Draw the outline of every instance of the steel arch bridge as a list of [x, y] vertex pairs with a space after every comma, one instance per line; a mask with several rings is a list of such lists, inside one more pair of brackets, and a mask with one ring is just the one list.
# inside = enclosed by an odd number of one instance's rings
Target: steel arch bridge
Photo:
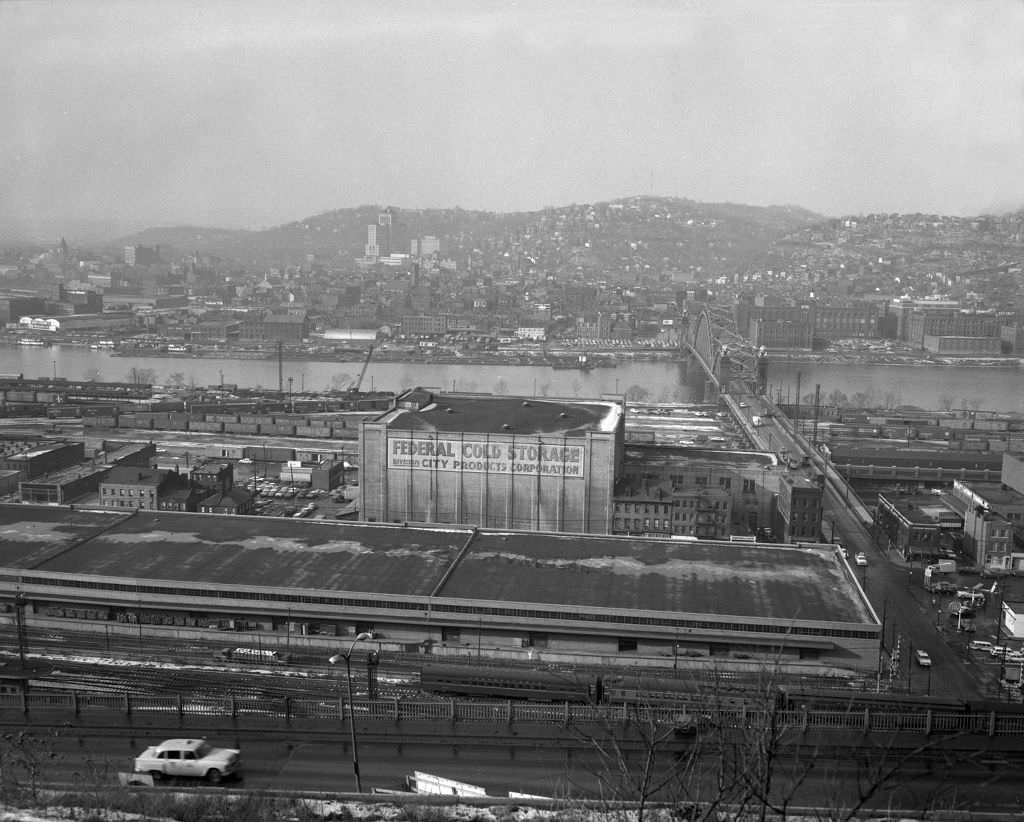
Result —
[[760, 382], [758, 364], [764, 353], [755, 349], [749, 342], [738, 333], [730, 310], [711, 306], [704, 306], [694, 319], [690, 321], [682, 340], [683, 348], [699, 363], [709, 382], [717, 393], [755, 393]]

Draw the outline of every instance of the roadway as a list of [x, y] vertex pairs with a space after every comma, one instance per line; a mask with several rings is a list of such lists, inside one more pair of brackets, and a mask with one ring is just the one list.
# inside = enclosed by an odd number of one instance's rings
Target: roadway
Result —
[[[611, 752], [596, 739], [586, 739], [584, 747], [568, 749], [549, 744], [514, 746], [450, 739], [440, 735], [432, 741], [358, 741], [358, 761], [363, 791], [403, 789], [406, 776], [418, 770], [485, 789], [490, 796], [505, 796], [511, 791], [561, 799], [635, 800], [643, 792], [647, 799], [665, 801], [707, 801], [719, 795], [728, 803], [741, 791], [740, 776], [752, 779], [751, 757], [760, 739], [745, 740], [726, 753], [722, 746], [697, 740], [658, 739], [645, 750]], [[866, 795], [868, 807], [915, 809], [959, 808], [1012, 812], [1020, 807], [1021, 787], [1014, 768], [1002, 767], [1001, 761], [956, 760], [889, 761], [885, 749], [841, 756], [806, 750], [794, 754], [762, 753], [771, 772], [771, 794], [777, 803], [836, 808], [853, 807]], [[273, 730], [219, 733], [208, 737], [214, 746], [238, 747], [242, 752], [243, 777], [224, 786], [256, 791], [350, 793], [355, 791], [353, 756], [346, 729], [340, 726], [336, 734], [322, 733], [316, 738], [300, 732]], [[111, 728], [82, 732], [69, 728], [38, 737], [38, 746], [54, 755], [41, 757], [42, 782], [53, 787], [116, 786], [118, 773], [130, 771], [132, 758], [148, 745], [182, 733], [173, 729], [148, 732]], [[195, 782], [180, 780], [164, 785], [164, 790], [196, 786]]]
[[[758, 446], [801, 462], [805, 456], [811, 464], [806, 468], [795, 468], [824, 476], [822, 528], [828, 527], [828, 540], [843, 544], [852, 571], [883, 626], [883, 657], [880, 661], [883, 681], [889, 677], [891, 652], [898, 640], [900, 653], [893, 684], [918, 692], [964, 699], [979, 699], [985, 696], [984, 680], [992, 680], [991, 672], [971, 660], [958, 645], [947, 641], [948, 621], [935, 618], [938, 605], [923, 588], [922, 571], [902, 564], [879, 547], [874, 537], [870, 512], [850, 488], [845, 479], [765, 397], [749, 396], [742, 405], [728, 394], [725, 399], [733, 414]], [[913, 662], [913, 649], [925, 649], [932, 658], [932, 665], [926, 669]], [[859, 552], [867, 557], [867, 565], [854, 565], [852, 559]], [[753, 416], [760, 416], [760, 425], [753, 425]]]

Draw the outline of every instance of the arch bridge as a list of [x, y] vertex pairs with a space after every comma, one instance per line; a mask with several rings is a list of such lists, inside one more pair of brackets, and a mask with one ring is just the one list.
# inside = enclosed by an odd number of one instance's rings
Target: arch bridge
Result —
[[758, 350], [738, 333], [730, 308], [705, 305], [696, 316], [689, 318], [681, 342], [682, 347], [700, 366], [706, 377], [705, 394], [717, 395], [727, 393], [737, 393], [746, 394], [763, 392], [766, 358], [764, 350]]

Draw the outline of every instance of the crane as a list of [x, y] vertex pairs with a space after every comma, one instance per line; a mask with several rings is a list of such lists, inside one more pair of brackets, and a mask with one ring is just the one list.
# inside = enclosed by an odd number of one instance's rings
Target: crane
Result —
[[374, 350], [374, 345], [371, 344], [368, 349], [360, 371], [357, 377], [353, 382], [348, 389], [349, 393], [358, 393]]

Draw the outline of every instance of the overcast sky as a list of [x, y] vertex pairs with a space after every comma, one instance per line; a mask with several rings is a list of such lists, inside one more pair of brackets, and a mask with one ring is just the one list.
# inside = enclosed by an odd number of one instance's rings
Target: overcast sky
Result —
[[1024, 207], [1024, 5], [1018, 0], [879, 0], [609, 0], [497, 2], [395, 0], [308, 2], [33, 1], [0, 4], [0, 217], [58, 219], [130, 219], [261, 228], [360, 203], [516, 211], [646, 193], [761, 205], [791, 203], [830, 215], [887, 211], [972, 214]]

